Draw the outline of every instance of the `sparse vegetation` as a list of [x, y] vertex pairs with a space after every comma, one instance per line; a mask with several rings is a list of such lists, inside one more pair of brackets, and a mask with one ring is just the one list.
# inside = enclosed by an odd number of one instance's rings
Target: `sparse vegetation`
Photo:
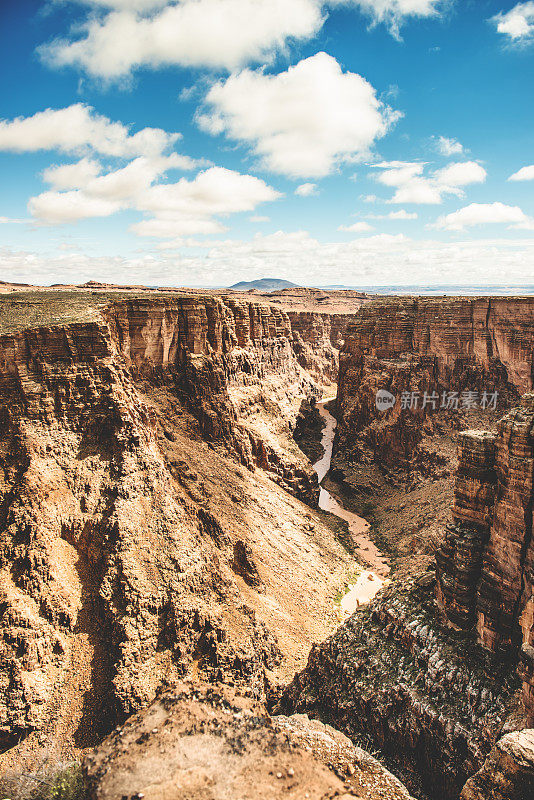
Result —
[[33, 772], [11, 772], [0, 778], [0, 799], [5, 800], [85, 800], [87, 794], [80, 764], [76, 761], [70, 762], [56, 762], [52, 764], [49, 759], [45, 759]]
[[363, 570], [363, 566], [361, 568], [355, 571], [348, 576], [346, 581], [344, 585], [338, 589], [334, 597], [334, 602], [339, 605], [344, 596], [349, 592], [351, 588], [358, 580]]
[[[0, 294], [0, 335], [14, 333], [28, 328], [32, 328], [71, 324], [77, 322], [89, 322], [98, 319], [100, 309], [113, 302], [138, 297], [147, 297], [147, 291], [101, 291], [67, 290], [47, 291], [18, 291], [7, 294]], [[156, 299], [170, 298], [176, 300], [180, 293], [160, 293], [155, 291], [150, 293], [150, 297]]]

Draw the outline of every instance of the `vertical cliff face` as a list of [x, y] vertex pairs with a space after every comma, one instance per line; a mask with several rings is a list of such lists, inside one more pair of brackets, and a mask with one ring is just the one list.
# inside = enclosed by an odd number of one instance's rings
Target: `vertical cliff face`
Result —
[[[297, 333], [294, 337], [289, 317], [278, 308], [253, 302], [213, 297], [182, 297], [171, 303], [148, 300], [134, 300], [112, 306], [108, 313], [112, 334], [120, 354], [135, 374], [156, 379], [173, 386], [198, 420], [205, 436], [225, 443], [238, 454], [243, 464], [249, 467], [256, 465], [268, 470], [287, 489], [313, 504], [317, 503], [318, 491], [315, 473], [293, 444], [290, 429], [294, 425], [301, 399], [320, 393], [319, 376], [324, 365], [334, 364], [331, 374], [335, 375], [336, 359], [331, 345], [323, 349], [323, 357], [309, 361], [300, 357], [303, 353]], [[322, 329], [317, 334], [307, 333], [312, 339], [323, 337]], [[300, 329], [309, 330], [306, 319]], [[268, 416], [274, 427], [264, 424]]]
[[[369, 455], [385, 467], [415, 468], [424, 455], [419, 450], [423, 429], [432, 430], [438, 415], [446, 419], [449, 409], [442, 405], [443, 392], [477, 392], [480, 399], [484, 391], [499, 393], [502, 409], [508, 406], [533, 387], [534, 365], [534, 299], [494, 298], [448, 299], [399, 299], [376, 301], [363, 307], [348, 330], [340, 357], [338, 401], [340, 422], [335, 466], [346, 468], [347, 464], [362, 462]], [[385, 412], [377, 410], [374, 397], [379, 389], [387, 390], [397, 397], [395, 405]], [[403, 408], [400, 401], [403, 392], [420, 394], [417, 407]], [[424, 392], [438, 394], [438, 402], [422, 404]]]
[[292, 670], [303, 652], [336, 622], [332, 594], [346, 580], [350, 559], [335, 534], [298, 496], [312, 504], [317, 494], [317, 478], [290, 438], [289, 424], [302, 396], [320, 389], [300, 365], [293, 350], [290, 323], [284, 313], [251, 303], [177, 296], [167, 303], [144, 300], [114, 304], [102, 321], [28, 330], [0, 338], [0, 758], [3, 767], [22, 752], [30, 757], [43, 735], [51, 745], [83, 748], [96, 743], [114, 722], [149, 701], [161, 684], [197, 670], [221, 682], [241, 680], [261, 694], [267, 669]]
[[[500, 421], [497, 433], [475, 430], [459, 434], [459, 464], [455, 479], [452, 518], [436, 556], [436, 577], [432, 571], [384, 589], [367, 610], [356, 613], [332, 637], [312, 651], [307, 667], [288, 688], [282, 702], [285, 710], [308, 711], [354, 735], [369, 734], [392, 759], [399, 759], [400, 768], [420, 777], [431, 798], [456, 799], [467, 779], [474, 775], [461, 797], [522, 798], [519, 787], [533, 784], [532, 751], [523, 758], [503, 740], [483, 765], [513, 711], [511, 727], [534, 726], [534, 612], [532, 514], [534, 502], [534, 394], [528, 394]], [[498, 766], [493, 782], [488, 770], [492, 763]], [[523, 703], [519, 703], [519, 683], [523, 686]]]
[[532, 540], [532, 512], [534, 500], [533, 482], [534, 472], [534, 395], [528, 394], [522, 398], [522, 403], [501, 421], [497, 443], [496, 467], [497, 483], [497, 494], [489, 541], [484, 553], [481, 579], [478, 589], [478, 619], [477, 628], [481, 642], [491, 649], [508, 648], [514, 635], [514, 628], [524, 610], [524, 644], [529, 645], [533, 644], [532, 611], [534, 544]]
[[[315, 312], [291, 312], [287, 313], [291, 324], [293, 342], [293, 346], [300, 364], [319, 381], [325, 383], [332, 382], [332, 394], [336, 393], [334, 385], [337, 380], [338, 370], [338, 349], [342, 341], [341, 333], [342, 327], [339, 321], [339, 315], [322, 314]], [[348, 315], [342, 319], [348, 325]]]
[[476, 622], [477, 638], [481, 645], [506, 657], [520, 646], [520, 672], [523, 680], [524, 702], [529, 723], [534, 721], [533, 647], [534, 643], [534, 546], [532, 538], [532, 511], [534, 503], [534, 394], [526, 394], [522, 399], [521, 404], [501, 420], [497, 436], [481, 432], [468, 432], [461, 437], [459, 452], [460, 461], [456, 484], [453, 512], [455, 524], [449, 528], [444, 544], [437, 555], [438, 575], [437, 597], [441, 608], [452, 623], [469, 630]]
[[438, 584], [437, 589], [438, 602], [451, 623], [463, 629], [469, 629], [475, 623], [476, 607], [476, 591], [482, 567], [482, 554], [487, 543], [493, 512], [496, 485], [495, 462], [495, 434], [481, 431], [467, 431], [459, 435], [459, 463], [456, 475], [453, 507], [452, 511], [453, 521], [447, 528], [443, 544], [436, 554]]

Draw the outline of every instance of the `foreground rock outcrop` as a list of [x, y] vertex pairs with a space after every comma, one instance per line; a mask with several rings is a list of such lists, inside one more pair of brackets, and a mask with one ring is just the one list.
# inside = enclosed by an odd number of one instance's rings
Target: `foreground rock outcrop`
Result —
[[160, 697], [145, 711], [131, 718], [104, 741], [94, 754], [86, 758], [83, 766], [92, 800], [122, 800], [125, 796], [164, 800], [242, 800], [253, 797], [257, 800], [271, 800], [276, 797], [317, 800], [364, 798], [368, 800], [410, 800], [410, 796], [404, 787], [374, 759], [333, 729], [304, 717], [271, 717], [253, 700], [224, 687], [182, 685]]
[[480, 771], [467, 782], [460, 796], [460, 800], [526, 800], [534, 796], [534, 729], [526, 729], [521, 731], [507, 734], [494, 747]]

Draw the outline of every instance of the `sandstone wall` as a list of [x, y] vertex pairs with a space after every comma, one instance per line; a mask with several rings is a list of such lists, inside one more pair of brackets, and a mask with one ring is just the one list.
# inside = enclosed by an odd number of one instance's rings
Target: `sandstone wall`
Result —
[[[340, 421], [335, 460], [338, 468], [349, 462], [357, 463], [363, 459], [362, 451], [370, 452], [380, 465], [409, 469], [417, 463], [423, 426], [431, 430], [438, 415], [445, 413], [440, 408], [442, 391], [500, 392], [501, 408], [507, 408], [533, 386], [534, 366], [534, 300], [530, 298], [418, 299], [382, 299], [363, 306], [348, 329], [340, 357], [338, 404]], [[377, 389], [388, 390], [398, 398], [395, 407], [384, 413], [378, 412], [374, 403]], [[403, 391], [420, 393], [418, 408], [402, 410], [400, 399]], [[431, 403], [422, 409], [423, 393], [435, 391], [441, 396], [435, 411]]]
[[448, 528], [444, 543], [437, 554], [438, 602], [450, 622], [467, 630], [476, 623], [477, 638], [481, 645], [507, 659], [521, 647], [520, 670], [523, 681], [524, 702], [528, 720], [534, 720], [534, 545], [532, 535], [532, 511], [534, 504], [534, 394], [525, 394], [520, 404], [501, 420], [497, 436], [478, 431], [464, 433], [460, 438], [458, 472], [456, 478], [453, 512], [454, 524]]
[[495, 435], [484, 431], [467, 431], [459, 435], [459, 464], [456, 476], [454, 498], [452, 511], [453, 521], [447, 528], [444, 540], [436, 555], [438, 581], [437, 586], [438, 603], [452, 624], [467, 630], [475, 623], [477, 586], [481, 574], [483, 553], [488, 541], [490, 525], [492, 521], [497, 480], [494, 468], [495, 462]]
[[[319, 638], [334, 609], [326, 609], [317, 585], [330, 581], [343, 584], [346, 553], [329, 528], [307, 522], [311, 512], [295, 496], [313, 505], [318, 493], [316, 476], [291, 439], [289, 423], [301, 396], [321, 390], [298, 362], [286, 314], [255, 303], [178, 296], [168, 303], [145, 299], [115, 304], [102, 321], [28, 330], [0, 338], [0, 763], [22, 749], [30, 758], [44, 740], [51, 747], [88, 747], [100, 740], [114, 722], [150, 700], [162, 681], [178, 678], [194, 665], [218, 681], [242, 679], [256, 691], [263, 692], [265, 668], [276, 668], [282, 653], [266, 622], [255, 615], [256, 604], [274, 628], [286, 626], [287, 652], [306, 650], [299, 637]], [[303, 598], [313, 612], [299, 618]], [[248, 573], [235, 558], [246, 552]], [[261, 592], [277, 601], [257, 601]], [[250, 578], [252, 572], [259, 578], [255, 589]]]

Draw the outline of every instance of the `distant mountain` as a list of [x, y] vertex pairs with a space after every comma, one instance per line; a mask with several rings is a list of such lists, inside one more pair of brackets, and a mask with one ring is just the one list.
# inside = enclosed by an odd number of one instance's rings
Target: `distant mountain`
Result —
[[269, 292], [287, 288], [296, 288], [297, 285], [286, 280], [274, 278], [265, 278], [252, 281], [241, 281], [229, 287], [230, 289], [240, 291], [259, 290]]

